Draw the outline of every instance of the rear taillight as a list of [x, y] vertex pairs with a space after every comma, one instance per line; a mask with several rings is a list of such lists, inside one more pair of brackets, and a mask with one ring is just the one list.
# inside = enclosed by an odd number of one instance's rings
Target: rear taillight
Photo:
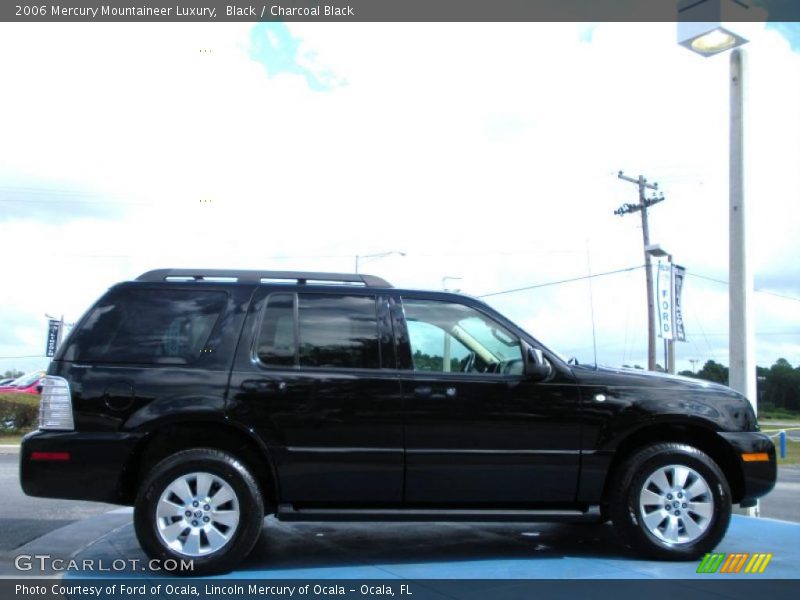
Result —
[[39, 428], [43, 430], [74, 430], [70, 388], [68, 383], [64, 378], [53, 376], [46, 376], [43, 380], [40, 404], [39, 421]]

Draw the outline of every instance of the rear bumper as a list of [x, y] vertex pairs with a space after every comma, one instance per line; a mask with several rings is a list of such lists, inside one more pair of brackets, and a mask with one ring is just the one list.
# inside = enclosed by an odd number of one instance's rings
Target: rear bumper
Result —
[[47, 432], [37, 431], [25, 436], [22, 440], [20, 454], [20, 481], [23, 491], [31, 496], [98, 501], [113, 503], [123, 503], [123, 496], [121, 486], [125, 467], [133, 450], [142, 436], [122, 433]]
[[[775, 485], [777, 476], [777, 466], [775, 448], [773, 443], [765, 434], [757, 432], [749, 432], [727, 433], [720, 432], [719, 434], [730, 446], [736, 455], [736, 459], [742, 474], [743, 486], [743, 494], [739, 504], [743, 507], [754, 506], [757, 499], [769, 493]], [[744, 461], [743, 454], [754, 455], [766, 454], [767, 460]]]

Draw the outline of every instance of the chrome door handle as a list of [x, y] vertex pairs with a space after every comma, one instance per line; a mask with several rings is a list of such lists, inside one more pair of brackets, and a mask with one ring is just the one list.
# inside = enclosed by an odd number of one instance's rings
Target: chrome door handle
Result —
[[457, 395], [457, 387], [449, 386], [445, 388], [436, 388], [429, 386], [420, 386], [415, 388], [414, 389], [414, 395], [421, 398], [455, 398]]
[[240, 386], [243, 391], [260, 393], [276, 391], [281, 393], [286, 391], [287, 387], [286, 383], [282, 381], [277, 382], [268, 380], [244, 380]]

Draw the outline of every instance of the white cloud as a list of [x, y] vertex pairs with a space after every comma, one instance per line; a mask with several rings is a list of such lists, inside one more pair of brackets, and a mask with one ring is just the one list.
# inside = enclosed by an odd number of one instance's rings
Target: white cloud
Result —
[[[614, 217], [616, 206], [637, 200], [635, 187], [616, 178], [617, 169], [659, 181], [668, 199], [651, 210], [651, 234], [692, 272], [727, 279], [727, 62], [723, 56], [703, 60], [675, 45], [673, 24], [601, 24], [593, 29], [591, 44], [581, 40], [580, 24], [289, 24], [303, 65], [334, 77], [338, 84], [327, 92], [311, 91], [303, 74], [271, 76], [250, 55], [251, 25], [0, 24], [0, 53], [17, 58], [0, 64], [0, 79], [12, 93], [0, 95], [0, 110], [8, 116], [0, 149], [0, 199], [15, 201], [15, 220], [0, 220], [0, 248], [10, 270], [35, 274], [36, 285], [4, 287], [3, 312], [42, 319], [41, 342], [0, 346], [0, 356], [25, 355], [44, 345], [44, 311], [75, 317], [109, 285], [160, 265], [351, 270], [354, 255], [402, 249], [408, 256], [386, 258], [367, 267], [402, 286], [440, 287], [443, 275], [460, 276], [463, 290], [478, 294], [587, 274], [587, 239], [594, 273], [642, 263], [638, 216]], [[750, 44], [748, 173], [754, 241], [751, 254], [756, 271], [780, 282], [798, 259], [797, 168], [800, 157], [800, 59], [776, 31], [761, 31]], [[586, 281], [489, 299], [544, 341], [591, 360], [591, 309]], [[641, 271], [595, 279], [592, 288], [599, 361], [614, 364], [644, 362], [644, 285]], [[692, 342], [678, 347], [679, 359], [716, 357], [726, 363], [727, 304], [723, 286], [691, 278], [686, 285], [687, 324]], [[796, 302], [758, 295], [757, 331], [800, 332]], [[88, 206], [29, 192], [56, 186], [113, 202], [123, 216], [104, 218], [82, 212]], [[781, 355], [800, 363], [800, 337], [771, 335], [759, 338], [758, 359], [765, 364]], [[48, 207], [47, 201], [74, 208], [74, 219], [19, 218], [19, 206]]]

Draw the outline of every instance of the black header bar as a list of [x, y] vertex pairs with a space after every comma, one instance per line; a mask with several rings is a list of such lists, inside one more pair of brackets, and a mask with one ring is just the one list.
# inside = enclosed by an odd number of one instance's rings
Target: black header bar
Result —
[[[208, 0], [109, 0], [103, 1], [79, 0], [51, 1], [3, 0], [0, 4], [0, 21], [11, 22], [252, 22], [267, 21], [344, 22], [669, 22], [677, 21], [677, 0], [287, 0], [251, 2]], [[696, 0], [697, 4], [728, 3], [744, 9], [725, 21], [773, 21], [800, 22], [800, 0]]]

